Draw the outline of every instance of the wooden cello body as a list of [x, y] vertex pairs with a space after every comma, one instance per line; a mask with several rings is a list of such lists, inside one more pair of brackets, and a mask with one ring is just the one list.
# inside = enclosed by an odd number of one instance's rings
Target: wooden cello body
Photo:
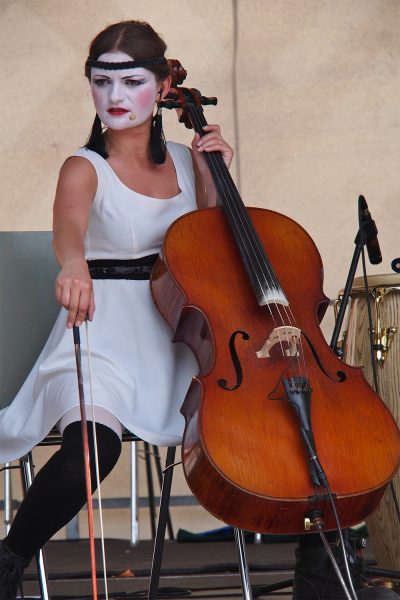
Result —
[[[186, 343], [196, 355], [200, 368], [199, 376], [193, 380], [182, 409], [186, 422], [182, 448], [182, 459], [188, 484], [202, 505], [218, 518], [241, 529], [275, 533], [304, 532], [304, 519], [315, 509], [322, 509], [327, 530], [337, 527], [326, 496], [312, 485], [307, 460], [296, 417], [285, 396], [280, 379], [288, 367], [277, 346], [272, 348], [270, 357], [258, 358], [257, 353], [275, 327], [268, 310], [258, 305], [221, 209], [215, 208], [188, 214], [178, 220], [169, 230], [164, 243], [163, 258], [156, 263], [152, 278], [152, 291], [157, 307], [175, 331], [174, 340]], [[397, 469], [399, 457], [399, 431], [389, 411], [365, 380], [361, 369], [344, 365], [328, 347], [320, 331], [318, 313], [322, 315], [328, 301], [322, 292], [322, 266], [320, 257], [310, 237], [298, 224], [278, 213], [262, 209], [249, 209], [252, 220], [280, 281], [290, 297], [290, 305], [297, 323], [314, 348], [318, 347], [320, 366], [313, 356], [312, 348], [307, 342], [303, 345], [313, 389], [311, 415], [316, 444], [335, 498], [342, 527], [360, 522], [375, 509], [387, 485]], [[232, 338], [242, 374], [240, 384], [233, 390], [221, 388], [220, 380], [225, 379], [229, 388], [237, 385], [237, 373], [232, 352]], [[345, 373], [344, 382], [337, 375], [337, 371]]]
[[[196, 355], [200, 371], [192, 382], [182, 408], [186, 423], [182, 446], [182, 461], [187, 483], [202, 505], [216, 517], [239, 528], [258, 532], [301, 533], [317, 518], [327, 530], [359, 523], [374, 510], [400, 463], [400, 433], [391, 414], [364, 378], [361, 368], [347, 366], [337, 358], [324, 339], [319, 324], [329, 302], [322, 292], [323, 266], [315, 245], [304, 229], [288, 217], [269, 210], [245, 207], [219, 154], [212, 152], [206, 155], [218, 192], [220, 206], [187, 214], [176, 221], [167, 231], [161, 256], [154, 266], [151, 279], [151, 290], [156, 306], [172, 328], [174, 341], [186, 343]], [[181, 88], [172, 95], [170, 108], [181, 107], [188, 111], [191, 123], [200, 135], [205, 121], [200, 104], [211, 103], [197, 91]]]

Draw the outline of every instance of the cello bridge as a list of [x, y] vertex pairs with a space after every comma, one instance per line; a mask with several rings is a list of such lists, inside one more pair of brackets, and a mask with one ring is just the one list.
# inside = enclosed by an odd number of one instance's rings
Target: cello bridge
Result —
[[285, 356], [299, 356], [299, 351], [298, 346], [300, 341], [301, 331], [299, 328], [291, 326], [281, 326], [273, 329], [271, 333], [260, 350], [256, 352], [257, 358], [266, 358], [270, 357], [270, 350], [276, 345], [280, 345], [282, 352]]

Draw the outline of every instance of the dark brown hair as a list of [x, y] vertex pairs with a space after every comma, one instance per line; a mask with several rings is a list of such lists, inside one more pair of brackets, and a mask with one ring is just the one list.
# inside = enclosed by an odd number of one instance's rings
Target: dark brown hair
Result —
[[[97, 60], [102, 54], [115, 51], [124, 52], [134, 60], [141, 60], [156, 57], [163, 57], [166, 50], [166, 44], [148, 23], [139, 21], [128, 20], [112, 24], [99, 33], [93, 40], [90, 45], [88, 58], [85, 64], [85, 76], [91, 81], [91, 69], [89, 59]], [[96, 115], [91, 132], [85, 144], [86, 148], [95, 151], [104, 158], [108, 158], [100, 118]], [[146, 67], [150, 71], [155, 74], [156, 78], [161, 81], [170, 75], [170, 65], [167, 61], [164, 63]], [[155, 163], [161, 164], [165, 159], [165, 147], [162, 153], [161, 159], [154, 150], [151, 140], [151, 155]], [[165, 140], [160, 143], [165, 146]], [[162, 130], [160, 135], [163, 140]]]

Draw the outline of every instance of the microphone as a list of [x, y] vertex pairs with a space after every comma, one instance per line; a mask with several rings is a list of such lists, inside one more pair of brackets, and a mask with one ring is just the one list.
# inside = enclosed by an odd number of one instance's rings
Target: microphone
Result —
[[364, 196], [360, 195], [358, 201], [358, 205], [361, 237], [365, 242], [368, 254], [369, 260], [371, 264], [378, 264], [382, 262], [382, 257], [377, 236], [378, 232], [375, 222], [372, 218], [368, 208], [368, 206]]
[[399, 273], [400, 273], [400, 258], [395, 258], [391, 263], [391, 267], [394, 272]]

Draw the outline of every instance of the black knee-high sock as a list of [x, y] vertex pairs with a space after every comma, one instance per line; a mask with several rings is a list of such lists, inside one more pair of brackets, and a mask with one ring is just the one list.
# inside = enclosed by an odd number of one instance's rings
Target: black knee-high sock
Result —
[[[9, 533], [4, 541], [8, 548], [18, 556], [30, 558], [62, 527], [76, 515], [86, 502], [86, 492], [81, 422], [73, 422], [64, 430], [62, 445], [37, 474], [22, 503], [14, 519]], [[117, 434], [112, 429], [100, 424], [96, 424], [100, 479], [103, 480], [116, 464], [121, 451], [121, 443]], [[93, 424], [88, 420], [92, 489], [96, 489], [96, 480], [94, 462]]]
[[[299, 535], [299, 548], [319, 547], [323, 547], [323, 542], [319, 533], [313, 533], [307, 534]], [[338, 535], [337, 531], [330, 531], [326, 533], [326, 537], [329, 543], [335, 543]]]

